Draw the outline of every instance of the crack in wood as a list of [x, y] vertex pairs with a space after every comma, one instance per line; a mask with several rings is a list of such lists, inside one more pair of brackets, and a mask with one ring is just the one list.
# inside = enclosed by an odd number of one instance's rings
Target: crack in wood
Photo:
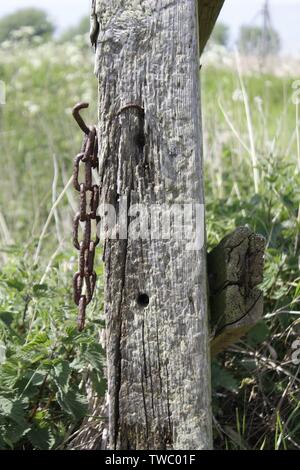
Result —
[[[120, 324], [119, 349], [116, 353], [118, 356], [118, 377], [116, 377], [116, 390], [115, 395], [116, 399], [115, 404], [115, 424], [114, 443], [115, 449], [118, 441], [119, 427], [119, 404], [120, 400], [119, 398], [121, 386], [121, 378], [122, 370], [121, 366], [122, 360], [121, 346], [122, 330], [122, 307], [123, 295], [125, 286], [126, 278], [126, 273], [128, 250], [128, 236], [124, 242], [125, 247], [124, 251], [123, 256], [124, 263], [122, 271], [122, 285], [121, 289], [120, 302], [117, 315], [120, 321]], [[128, 194], [128, 207], [130, 207], [131, 196], [132, 184], [130, 184]]]
[[141, 378], [142, 394], [144, 411], [145, 419], [145, 426], [147, 445], [147, 449], [149, 448], [148, 445], [149, 432], [148, 417], [147, 410], [146, 397], [144, 385], [144, 375], [143, 368], [141, 368]]
[[208, 256], [208, 274], [210, 290], [211, 329], [213, 337], [211, 344], [211, 350], [213, 355], [227, 347], [246, 333], [261, 318], [263, 311], [263, 295], [257, 287], [263, 279], [263, 265], [265, 241], [262, 236], [256, 234], [247, 227], [240, 227], [224, 238], [220, 243]]
[[249, 315], [249, 314], [254, 308], [261, 299], [263, 295], [261, 292], [260, 292], [257, 297], [253, 304], [251, 305], [241, 317], [236, 319], [231, 322], [227, 323], [222, 327], [218, 330], [216, 331], [215, 335], [218, 336], [224, 329], [228, 327], [233, 326], [238, 323], [242, 320]]

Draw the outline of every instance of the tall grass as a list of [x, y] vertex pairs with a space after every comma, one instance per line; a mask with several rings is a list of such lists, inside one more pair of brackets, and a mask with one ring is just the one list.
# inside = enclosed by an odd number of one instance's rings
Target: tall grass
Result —
[[234, 69], [209, 67], [203, 73], [204, 104], [207, 222], [209, 246], [213, 246], [229, 231], [239, 225], [248, 224], [267, 238], [267, 252], [263, 288], [265, 295], [265, 317], [241, 342], [219, 357], [213, 369], [214, 388], [215, 440], [217, 448], [250, 449], [300, 449], [300, 431], [297, 422], [299, 415], [299, 390], [298, 366], [292, 362], [292, 344], [299, 336], [300, 321], [299, 316], [300, 283], [299, 270], [299, 146], [298, 142], [299, 128], [298, 111], [293, 99], [295, 76], [276, 77], [269, 74], [254, 73], [241, 66], [240, 58], [236, 56]]

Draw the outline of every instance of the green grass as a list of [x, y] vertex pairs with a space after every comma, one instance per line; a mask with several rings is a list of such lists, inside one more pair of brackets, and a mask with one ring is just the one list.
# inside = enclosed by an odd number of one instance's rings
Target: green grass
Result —
[[[102, 377], [103, 353], [97, 342], [98, 331], [102, 324], [97, 315], [102, 308], [102, 265], [98, 263], [97, 270], [100, 278], [97, 295], [89, 310], [90, 320], [86, 331], [80, 334], [75, 331], [76, 310], [73, 304], [71, 286], [77, 258], [71, 244], [71, 222], [76, 201], [72, 188], [67, 189], [46, 231], [46, 237], [40, 237], [54, 201], [64, 189], [71, 175], [73, 158], [80, 147], [81, 136], [71, 117], [71, 108], [77, 101], [86, 100], [94, 104], [86, 114], [89, 122], [95, 122], [97, 85], [93, 73], [93, 54], [80, 45], [62, 45], [46, 44], [30, 49], [0, 50], [0, 78], [7, 84], [7, 104], [1, 107], [0, 116], [1, 131], [0, 258], [0, 448], [28, 449], [33, 448], [62, 449], [80, 424], [87, 411], [87, 389], [104, 394], [105, 383]], [[202, 74], [205, 154], [206, 196], [208, 243], [210, 248], [235, 226], [248, 224], [268, 239], [264, 284], [266, 317], [241, 341], [213, 362], [213, 400], [215, 447], [223, 449], [300, 449], [300, 426], [299, 383], [297, 366], [291, 363], [292, 342], [300, 337], [299, 308], [300, 282], [299, 270], [300, 188], [299, 168], [300, 156], [297, 151], [296, 108], [292, 101], [293, 77], [281, 79], [268, 75], [246, 75], [242, 77], [250, 111], [246, 114], [245, 99], [241, 94], [241, 78], [236, 71], [203, 66]], [[38, 264], [34, 263], [39, 245]], [[251, 150], [251, 138], [255, 146]]]

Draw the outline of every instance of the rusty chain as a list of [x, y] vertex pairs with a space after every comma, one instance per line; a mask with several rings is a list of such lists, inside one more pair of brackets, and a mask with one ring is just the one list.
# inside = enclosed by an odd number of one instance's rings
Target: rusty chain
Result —
[[[79, 252], [79, 269], [75, 274], [73, 280], [74, 301], [78, 307], [79, 312], [77, 322], [79, 331], [84, 330], [86, 315], [86, 308], [92, 300], [95, 289], [97, 278], [94, 268], [95, 250], [100, 241], [96, 232], [95, 240], [92, 240], [92, 221], [94, 221], [96, 228], [101, 219], [97, 214], [100, 196], [100, 190], [99, 186], [93, 183], [93, 177], [92, 170], [98, 168], [98, 139], [96, 126], [88, 127], [81, 116], [80, 111], [89, 107], [88, 103], [81, 102], [74, 107], [72, 113], [75, 120], [84, 134], [84, 136], [81, 152], [75, 157], [73, 173], [73, 184], [75, 189], [80, 195], [79, 211], [75, 214], [73, 225], [73, 242], [74, 246]], [[144, 108], [135, 103], [128, 103], [112, 116], [111, 121], [125, 111], [132, 108], [136, 109], [144, 115]], [[79, 181], [80, 169], [83, 163], [85, 176], [83, 183]], [[79, 241], [79, 232], [80, 226], [82, 227], [83, 237]]]
[[[80, 115], [80, 111], [88, 107], [88, 103], [79, 103], [73, 109], [73, 116], [80, 128], [84, 133], [83, 145], [80, 153], [76, 156], [74, 161], [73, 182], [74, 188], [80, 195], [79, 211], [75, 214], [73, 225], [73, 242], [74, 246], [79, 252], [79, 267], [73, 278], [74, 300], [79, 309], [77, 322], [79, 331], [83, 331], [85, 324], [86, 312], [86, 308], [92, 300], [95, 289], [97, 278], [94, 268], [95, 250], [100, 241], [97, 233], [92, 240], [92, 223], [94, 222], [96, 229], [99, 222], [100, 218], [97, 214], [99, 204], [100, 190], [98, 185], [93, 183], [93, 177], [92, 170], [98, 168], [98, 140], [96, 126], [88, 127]], [[80, 183], [80, 168], [84, 165], [84, 181]], [[81, 241], [79, 238], [79, 230], [81, 226], [83, 235]]]

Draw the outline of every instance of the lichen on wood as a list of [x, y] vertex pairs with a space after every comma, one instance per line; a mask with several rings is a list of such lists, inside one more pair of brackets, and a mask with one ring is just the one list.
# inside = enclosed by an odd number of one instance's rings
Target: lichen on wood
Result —
[[210, 293], [210, 319], [212, 334], [211, 351], [213, 356], [229, 346], [240, 338], [261, 319], [263, 311], [263, 294], [257, 286], [262, 282], [265, 244], [265, 238], [255, 233], [246, 226], [237, 229], [222, 240], [220, 244], [208, 254], [208, 270]]

